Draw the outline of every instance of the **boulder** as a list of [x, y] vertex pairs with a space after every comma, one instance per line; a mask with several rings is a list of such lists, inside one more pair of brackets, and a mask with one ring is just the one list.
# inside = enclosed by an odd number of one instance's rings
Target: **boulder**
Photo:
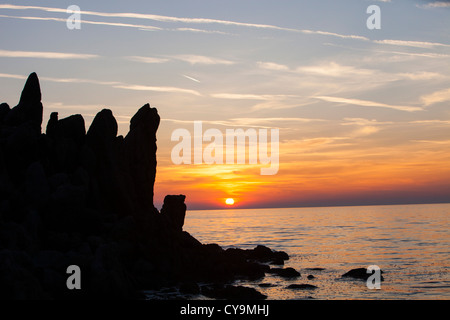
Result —
[[[373, 273], [367, 273], [367, 269], [365, 268], [354, 268], [356, 269], [352, 269], [341, 276], [343, 278], [349, 278], [358, 279], [366, 281]], [[381, 280], [383, 281], [384, 279], [381, 275]], [[381, 271], [380, 269], [381, 273], [383, 273], [382, 269]]]
[[40, 134], [43, 115], [43, 107], [41, 101], [41, 94], [39, 81], [36, 73], [32, 73], [28, 77], [20, 98], [19, 104], [12, 109], [8, 113], [4, 121], [8, 126], [19, 126], [22, 124], [28, 124], [35, 134]]
[[299, 272], [294, 269], [290, 267], [286, 268], [270, 268], [272, 269], [268, 270], [268, 273], [277, 275], [278, 276], [285, 278], [292, 278], [299, 277], [301, 276], [300, 272]]
[[164, 199], [163, 205], [161, 209], [161, 214], [165, 216], [169, 222], [169, 224], [173, 227], [175, 231], [181, 232], [183, 227], [186, 213], [185, 196], [183, 195], [166, 195]]
[[288, 286], [287, 285], [286, 289], [306, 290], [313, 290], [318, 288], [317, 286], [308, 284], [292, 284]]

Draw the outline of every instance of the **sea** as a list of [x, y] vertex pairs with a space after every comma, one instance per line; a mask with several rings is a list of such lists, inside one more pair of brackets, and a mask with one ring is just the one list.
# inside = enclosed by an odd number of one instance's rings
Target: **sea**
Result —
[[[383, 300], [450, 300], [450, 204], [426, 204], [418, 205], [360, 206], [299, 208], [243, 209], [209, 210], [187, 210], [184, 229], [203, 243], [215, 243], [225, 248], [235, 247], [249, 250], [259, 245], [264, 245], [274, 250], [285, 251], [290, 257], [283, 267], [292, 267], [301, 273], [300, 278], [286, 279], [270, 274], [257, 281], [236, 281], [235, 285], [251, 286], [266, 295], [268, 300], [297, 300], [310, 299], [333, 300]], [[382, 270], [383, 279], [378, 289], [368, 285], [366, 281], [340, 277], [350, 269], [377, 266]], [[305, 290], [288, 289], [289, 284], [311, 284], [318, 288]], [[206, 298], [200, 295], [183, 298], [197, 300]]]

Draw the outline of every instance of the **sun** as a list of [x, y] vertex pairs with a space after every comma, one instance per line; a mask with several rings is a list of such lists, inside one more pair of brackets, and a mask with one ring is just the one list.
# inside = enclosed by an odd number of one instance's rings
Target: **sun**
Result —
[[232, 206], [230, 205], [234, 205], [235, 202], [233, 198], [227, 198], [225, 202], [226, 204]]

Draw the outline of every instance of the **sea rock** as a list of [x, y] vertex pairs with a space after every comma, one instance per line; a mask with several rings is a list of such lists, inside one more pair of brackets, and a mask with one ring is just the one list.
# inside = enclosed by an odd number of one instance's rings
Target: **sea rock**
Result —
[[272, 269], [268, 270], [268, 273], [277, 275], [284, 278], [292, 278], [299, 277], [301, 276], [300, 272], [299, 272], [294, 269], [290, 267], [286, 268], [270, 268]]
[[19, 126], [22, 124], [26, 124], [30, 126], [34, 134], [40, 134], [43, 115], [43, 107], [41, 103], [41, 94], [39, 81], [36, 73], [32, 73], [28, 77], [20, 98], [19, 104], [12, 109], [8, 113], [4, 121], [8, 126]]
[[286, 289], [306, 290], [313, 290], [318, 288], [317, 286], [309, 284], [292, 284], [288, 286], [287, 285]]
[[168, 220], [170, 224], [176, 231], [181, 232], [183, 227], [186, 213], [186, 209], [185, 200], [186, 196], [182, 195], [166, 195], [164, 199], [163, 205], [161, 209], [161, 214], [165, 216]]
[[[341, 276], [343, 278], [351, 278], [364, 280], [366, 281], [373, 273], [374, 272], [367, 273], [367, 269], [365, 268], [354, 268], [356, 269], [352, 269]], [[381, 275], [381, 280], [383, 281], [384, 279]], [[381, 273], [383, 273], [382, 269], [381, 271], [380, 269]]]
[[242, 286], [238, 286], [228, 285], [224, 286], [220, 285], [216, 285], [214, 286], [203, 286], [201, 292], [201, 293], [207, 297], [218, 299], [233, 300], [263, 300], [267, 298], [267, 296], [261, 293], [253, 288]]

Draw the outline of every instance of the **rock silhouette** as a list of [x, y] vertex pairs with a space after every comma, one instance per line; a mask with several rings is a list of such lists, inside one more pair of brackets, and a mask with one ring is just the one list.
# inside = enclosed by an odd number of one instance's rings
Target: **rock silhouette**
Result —
[[[43, 108], [39, 80], [34, 72], [27, 80], [18, 105], [11, 109], [7, 103], [0, 104], [0, 299], [71, 299], [144, 298], [140, 290], [160, 288], [168, 284], [194, 284], [200, 281], [225, 283], [238, 278], [255, 279], [262, 277], [271, 268], [261, 262], [283, 261], [289, 258], [284, 252], [276, 252], [261, 245], [252, 250], [232, 249], [225, 250], [214, 244], [202, 244], [183, 229], [186, 208], [184, 195], [167, 195], [160, 213], [154, 206], [153, 200], [157, 161], [156, 134], [160, 120], [157, 110], [148, 104], [140, 108], [130, 121], [130, 130], [125, 137], [117, 136], [117, 123], [111, 110], [105, 109], [98, 112], [87, 132], [83, 117], [77, 114], [60, 120], [56, 112], [52, 113], [46, 127], [46, 133], [41, 133]], [[71, 265], [78, 265], [81, 271], [81, 290], [70, 290], [66, 287], [67, 269]], [[248, 294], [247, 289], [227, 287], [215, 296]], [[256, 299], [263, 296], [251, 292]]]

